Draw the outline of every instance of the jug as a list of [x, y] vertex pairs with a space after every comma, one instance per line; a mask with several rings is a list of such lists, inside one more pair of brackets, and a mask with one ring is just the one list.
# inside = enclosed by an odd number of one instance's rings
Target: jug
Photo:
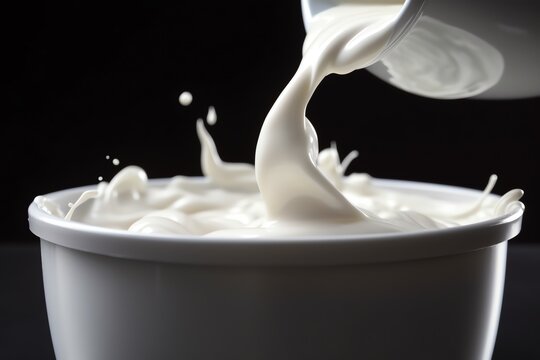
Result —
[[402, 4], [391, 35], [378, 61], [366, 69], [374, 75], [396, 87], [414, 94], [439, 99], [455, 99], [472, 97], [486, 99], [508, 99], [540, 96], [540, 9], [540, 4], [533, 0], [504, 1], [500, 0], [429, 0], [301, 0], [303, 20], [307, 30], [313, 17], [323, 10], [343, 4]]

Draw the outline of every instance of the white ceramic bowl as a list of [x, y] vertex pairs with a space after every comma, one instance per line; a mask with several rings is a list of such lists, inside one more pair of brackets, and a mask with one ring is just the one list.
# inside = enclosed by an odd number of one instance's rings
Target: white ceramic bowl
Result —
[[[507, 215], [480, 223], [441, 230], [400, 234], [266, 239], [214, 239], [197, 237], [145, 235], [107, 229], [67, 221], [48, 215], [33, 204], [29, 207], [30, 230], [41, 238], [43, 273], [48, 315], [57, 360], [111, 360], [184, 359], [188, 360], [329, 359], [490, 359], [496, 337], [504, 284], [507, 241], [519, 233], [523, 211], [519, 208]], [[379, 185], [390, 188], [421, 192], [458, 201], [469, 201], [480, 196], [478, 191], [448, 186], [377, 179]], [[46, 195], [61, 203], [73, 202], [85, 188], [76, 188]]]

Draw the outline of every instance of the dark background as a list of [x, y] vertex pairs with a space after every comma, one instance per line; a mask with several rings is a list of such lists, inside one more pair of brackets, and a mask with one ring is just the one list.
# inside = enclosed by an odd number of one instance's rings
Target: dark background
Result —
[[[9, 186], [2, 199], [3, 243], [5, 248], [22, 245], [37, 246], [37, 239], [28, 231], [26, 209], [35, 196], [62, 189], [96, 183], [98, 175], [108, 180], [120, 169], [105, 159], [105, 155], [121, 159], [120, 167], [131, 164], [142, 166], [151, 178], [178, 175], [200, 175], [198, 142], [195, 132], [195, 119], [205, 116], [209, 105], [217, 107], [218, 123], [210, 128], [223, 160], [253, 162], [258, 132], [267, 112], [299, 64], [304, 33], [299, 1], [237, 2], [148, 2], [133, 1], [126, 5], [94, 2], [71, 1], [67, 2], [44, 2], [31, 6], [25, 3], [5, 13], [7, 28], [3, 49], [6, 96], [1, 146], [4, 159], [3, 184]], [[346, 76], [331, 76], [323, 82], [309, 105], [308, 116], [318, 130], [320, 146], [325, 147], [335, 140], [343, 156], [353, 149], [361, 153], [349, 169], [379, 177], [442, 183], [482, 189], [493, 172], [500, 176], [494, 192], [500, 194], [517, 187], [525, 190], [526, 211], [522, 233], [510, 243], [534, 249], [539, 234], [535, 224], [539, 205], [537, 152], [539, 136], [534, 122], [538, 119], [540, 98], [508, 101], [434, 100], [414, 96], [393, 88], [363, 70]], [[47, 334], [41, 293], [37, 293], [35, 307], [15, 310], [34, 318]], [[30, 250], [31, 266], [19, 269], [39, 288], [39, 256]], [[195, 100], [189, 108], [178, 105], [178, 95], [185, 90], [192, 92]], [[41, 339], [50, 353], [49, 337]], [[529, 316], [539, 318], [536, 305]], [[23, 284], [15, 286], [24, 296]], [[539, 298], [538, 291], [528, 295]], [[14, 343], [26, 341], [20, 337]]]

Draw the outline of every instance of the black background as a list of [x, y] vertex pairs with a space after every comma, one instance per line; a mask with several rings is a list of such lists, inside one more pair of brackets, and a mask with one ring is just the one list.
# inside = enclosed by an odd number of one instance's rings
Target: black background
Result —
[[[119, 170], [104, 155], [121, 159], [120, 167], [130, 164], [142, 166], [152, 178], [178, 175], [200, 175], [199, 160], [200, 149], [195, 132], [195, 119], [205, 116], [209, 105], [217, 107], [218, 123], [209, 129], [224, 161], [252, 162], [259, 129], [271, 105], [293, 74], [301, 58], [301, 46], [304, 34], [299, 1], [237, 2], [189, 2], [133, 1], [125, 5], [94, 2], [71, 1], [35, 4], [22, 3], [4, 14], [6, 18], [2, 56], [7, 61], [3, 83], [7, 91], [1, 143], [4, 160], [2, 179], [5, 189], [1, 208], [4, 235], [0, 240], [6, 247], [15, 244], [37, 245], [37, 240], [28, 230], [26, 209], [35, 196], [66, 188], [96, 183], [99, 175], [108, 180]], [[336, 140], [342, 156], [354, 149], [361, 153], [349, 169], [379, 177], [442, 183], [482, 189], [493, 172], [500, 176], [495, 192], [500, 194], [517, 187], [524, 189], [526, 209], [522, 233], [511, 244], [527, 243], [528, 248], [538, 242], [536, 222], [540, 202], [537, 152], [539, 136], [536, 127], [540, 98], [506, 101], [455, 100], [443, 101], [418, 97], [393, 88], [363, 70], [346, 76], [330, 76], [322, 84], [309, 105], [308, 116], [318, 130], [321, 148]], [[46, 333], [42, 294], [32, 290], [37, 298], [12, 311], [36, 320]], [[185, 90], [192, 92], [195, 100], [189, 108], [178, 105], [178, 95]], [[29, 284], [39, 287], [39, 267], [31, 266], [20, 274], [33, 279]], [[525, 323], [512, 323], [512, 314], [504, 313], [507, 329]], [[537, 289], [529, 294], [528, 305], [534, 304], [539, 295]], [[523, 334], [522, 341], [532, 343], [535, 334]], [[50, 338], [41, 338], [41, 343], [50, 352]], [[537, 305], [525, 317], [538, 318]], [[20, 335], [16, 340], [24, 347], [25, 340]], [[505, 330], [505, 339], [513, 334], [512, 330]], [[32, 265], [40, 258], [33, 252]], [[14, 269], [8, 261], [3, 269]], [[13, 288], [22, 289], [25, 285], [17, 283]], [[525, 352], [516, 358], [530, 358]], [[540, 70], [530, 76], [540, 76]]]

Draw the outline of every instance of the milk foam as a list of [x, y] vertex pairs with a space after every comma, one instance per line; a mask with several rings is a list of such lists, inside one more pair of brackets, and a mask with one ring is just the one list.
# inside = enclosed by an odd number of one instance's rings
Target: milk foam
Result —
[[[334, 7], [314, 17], [304, 44], [304, 57], [295, 75], [279, 97], [265, 119], [257, 144], [255, 164], [227, 163], [220, 158], [215, 144], [200, 118], [197, 122], [197, 132], [201, 145], [201, 166], [205, 178], [174, 177], [166, 185], [149, 186], [146, 173], [139, 167], [129, 166], [120, 171], [109, 183], [101, 182], [96, 189], [83, 193], [65, 215], [66, 219], [94, 225], [143, 233], [187, 234], [234, 238], [323, 234], [366, 234], [435, 229], [472, 223], [504, 214], [522, 204], [518, 201], [523, 194], [522, 190], [514, 190], [499, 198], [489, 195], [497, 177], [492, 176], [482, 196], [472, 203], [461, 203], [414, 193], [390, 191], [376, 186], [368, 174], [345, 175], [346, 168], [358, 153], [351, 153], [342, 162], [335, 146], [319, 152], [316, 130], [305, 116], [307, 105], [318, 84], [330, 73], [345, 74], [377, 62], [391, 34], [400, 5], [349, 5]], [[39, 196], [36, 201], [41, 208], [56, 216], [64, 216], [60, 207]], [[216, 118], [213, 107], [207, 116], [207, 121], [213, 123]]]

